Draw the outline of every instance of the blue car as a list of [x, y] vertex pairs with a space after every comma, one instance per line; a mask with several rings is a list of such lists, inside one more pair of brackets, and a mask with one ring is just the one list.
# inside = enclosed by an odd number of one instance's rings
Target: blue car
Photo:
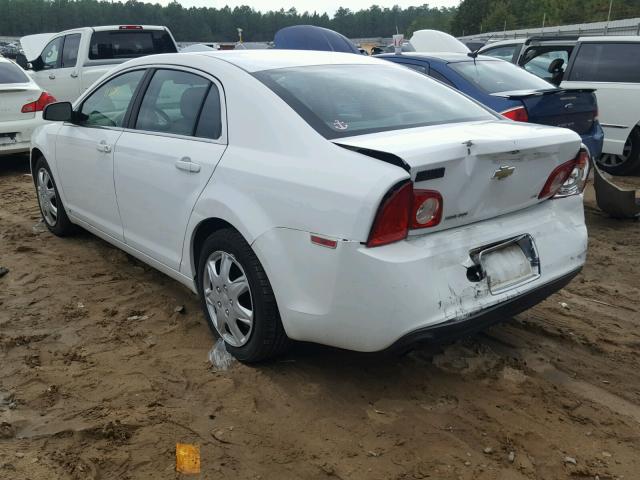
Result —
[[467, 54], [447, 53], [405, 53], [376, 55], [376, 57], [406, 66], [436, 79], [458, 90], [490, 108], [513, 120], [568, 128], [579, 134], [593, 158], [598, 158], [602, 151], [604, 133], [598, 121], [598, 110], [596, 97], [593, 89], [561, 89], [513, 64], [499, 59], [487, 57], [473, 57]]

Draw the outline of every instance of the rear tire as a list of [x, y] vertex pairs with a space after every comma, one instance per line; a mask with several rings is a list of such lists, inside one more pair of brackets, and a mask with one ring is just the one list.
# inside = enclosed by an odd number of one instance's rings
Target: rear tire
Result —
[[240, 233], [230, 228], [216, 231], [206, 239], [200, 252], [197, 273], [198, 291], [205, 316], [210, 327], [215, 336], [225, 341], [227, 351], [243, 363], [253, 363], [274, 358], [285, 351], [290, 343], [281, 322], [275, 297], [266, 273], [254, 252]]
[[597, 161], [599, 168], [613, 175], [617, 175], [621, 176], [634, 174], [640, 171], [640, 128], [636, 127], [631, 132], [624, 148], [625, 154], [621, 156], [620, 155], [604, 154]]
[[37, 161], [33, 172], [39, 207], [44, 222], [50, 232], [57, 236], [62, 237], [67, 236], [75, 232], [76, 228], [69, 219], [61, 199], [50, 168], [44, 157], [39, 157]]

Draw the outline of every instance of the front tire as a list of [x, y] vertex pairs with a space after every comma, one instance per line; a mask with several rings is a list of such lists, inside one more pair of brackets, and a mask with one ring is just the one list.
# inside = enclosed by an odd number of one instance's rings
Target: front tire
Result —
[[61, 199], [50, 168], [44, 157], [40, 157], [36, 162], [34, 172], [38, 202], [41, 214], [45, 224], [50, 231], [57, 236], [63, 237], [74, 233], [75, 227], [69, 219]]
[[630, 134], [624, 146], [623, 155], [603, 154], [597, 161], [599, 168], [613, 175], [623, 176], [632, 174], [640, 171], [640, 128], [636, 127]]
[[265, 272], [257, 257], [245, 239], [235, 229], [223, 229], [215, 232], [206, 239], [200, 252], [197, 274], [198, 291], [207, 321], [214, 334], [225, 341], [227, 351], [242, 362], [252, 363], [270, 359], [284, 352], [290, 343], [281, 322], [274, 294]]

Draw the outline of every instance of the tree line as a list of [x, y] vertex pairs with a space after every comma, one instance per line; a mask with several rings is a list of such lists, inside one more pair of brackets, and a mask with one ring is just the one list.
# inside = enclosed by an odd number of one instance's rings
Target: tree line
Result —
[[552, 26], [606, 21], [609, 16], [609, 10], [611, 6], [611, 20], [640, 17], [640, 0], [487, 0], [462, 0], [450, 24], [451, 32], [455, 35], [466, 35], [496, 31]]
[[[390, 36], [397, 32], [409, 35], [417, 29], [432, 28], [460, 35], [507, 29], [538, 27], [544, 21], [547, 26], [607, 20], [610, 0], [462, 0], [458, 7], [438, 8], [426, 4], [405, 8], [398, 7], [384, 8], [376, 5], [357, 11], [342, 7], [331, 16], [315, 12], [299, 12], [295, 9], [260, 12], [247, 6], [215, 8], [209, 7], [184, 7], [175, 1], [165, 6], [133, 0], [124, 2], [109, 0], [0, 0], [0, 36], [21, 36], [35, 33], [54, 32], [82, 26], [117, 24], [152, 24], [168, 26], [178, 41], [235, 41], [238, 37], [237, 28], [242, 28], [244, 41], [270, 41], [278, 29], [291, 25], [311, 24], [336, 30], [351, 38]], [[612, 18], [640, 17], [640, 0], [613, 0]]]

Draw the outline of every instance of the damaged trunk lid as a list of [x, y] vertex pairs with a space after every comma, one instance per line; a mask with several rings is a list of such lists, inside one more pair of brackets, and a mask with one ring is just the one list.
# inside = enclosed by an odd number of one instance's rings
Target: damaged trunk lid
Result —
[[538, 196], [550, 174], [558, 166], [577, 156], [581, 143], [580, 138], [570, 130], [506, 121], [491, 121], [440, 125], [392, 131], [338, 139], [333, 142], [343, 147], [403, 167], [410, 173], [415, 189], [437, 190], [443, 197], [443, 218], [439, 226], [415, 232], [421, 234], [451, 228], [495, 217], [527, 208], [542, 201]]

